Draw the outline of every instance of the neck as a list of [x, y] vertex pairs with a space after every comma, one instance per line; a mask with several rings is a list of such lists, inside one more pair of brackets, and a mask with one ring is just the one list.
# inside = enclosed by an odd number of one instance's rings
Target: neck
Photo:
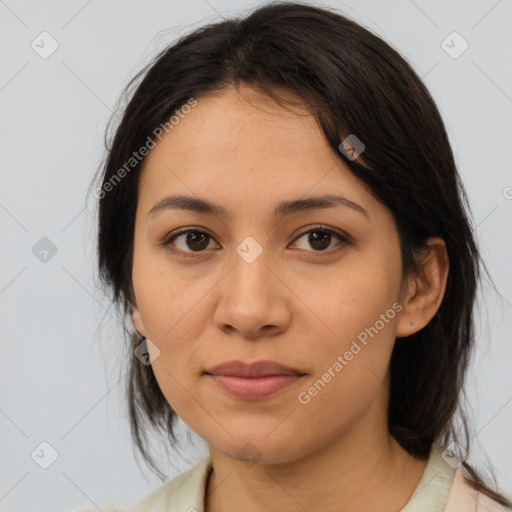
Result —
[[368, 421], [365, 425], [361, 422], [349, 432], [337, 439], [325, 444], [325, 448], [311, 453], [301, 458], [275, 464], [259, 464], [249, 467], [242, 462], [210, 447], [213, 468], [206, 488], [205, 512], [225, 512], [236, 510], [247, 512], [258, 512], [271, 509], [275, 512], [303, 512], [307, 510], [321, 510], [325, 512], [360, 512], [393, 512], [403, 508], [417, 487], [428, 462], [410, 456], [389, 433], [384, 423], [379, 433], [374, 430], [375, 423]]

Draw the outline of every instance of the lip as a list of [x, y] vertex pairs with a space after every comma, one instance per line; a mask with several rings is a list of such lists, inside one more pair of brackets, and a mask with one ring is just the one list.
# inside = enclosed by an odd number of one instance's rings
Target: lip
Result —
[[304, 375], [305, 373], [297, 369], [273, 361], [267, 360], [256, 361], [252, 363], [244, 363], [243, 361], [236, 360], [226, 362], [205, 370], [205, 373], [216, 375], [222, 375], [240, 377], [261, 377], [279, 375], [286, 375], [291, 376], [300, 375]]
[[297, 369], [271, 361], [258, 361], [250, 364], [239, 361], [230, 361], [216, 366], [206, 370], [204, 373], [224, 391], [233, 396], [240, 398], [252, 400], [260, 399], [268, 397], [278, 393], [292, 386], [300, 379], [307, 374]]

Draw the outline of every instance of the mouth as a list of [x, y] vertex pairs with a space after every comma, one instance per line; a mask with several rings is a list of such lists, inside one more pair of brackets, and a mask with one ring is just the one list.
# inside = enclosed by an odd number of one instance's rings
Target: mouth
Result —
[[231, 361], [206, 370], [204, 374], [210, 379], [222, 390], [232, 396], [248, 400], [254, 400], [266, 398], [272, 396], [289, 388], [297, 383], [301, 379], [307, 375], [304, 372], [272, 361], [261, 361], [250, 364], [244, 363], [240, 361]]

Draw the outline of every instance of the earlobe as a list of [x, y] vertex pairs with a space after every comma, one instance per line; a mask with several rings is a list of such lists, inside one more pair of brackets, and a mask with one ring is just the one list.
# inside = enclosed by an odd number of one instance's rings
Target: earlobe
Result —
[[397, 323], [396, 337], [406, 337], [415, 333], [427, 325], [437, 312], [444, 296], [449, 269], [449, 261], [445, 241], [438, 237], [428, 239], [425, 253], [418, 262], [418, 271], [415, 275], [410, 277], [408, 288], [402, 303], [403, 308]]
[[132, 282], [130, 283], [129, 292], [129, 297], [127, 297], [127, 301], [129, 313], [132, 320], [132, 323], [135, 329], [142, 338], [147, 338], [143, 324], [142, 318], [135, 299], [135, 295]]
[[132, 304], [130, 308], [130, 313], [134, 327], [139, 334], [140, 335], [145, 338], [147, 337], [145, 333], [145, 331], [142, 320], [140, 312], [138, 308]]

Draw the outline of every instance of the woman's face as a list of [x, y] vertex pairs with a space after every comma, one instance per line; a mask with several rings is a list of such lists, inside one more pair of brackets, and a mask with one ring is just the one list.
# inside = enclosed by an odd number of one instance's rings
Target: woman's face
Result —
[[[133, 279], [136, 306], [131, 317], [137, 330], [148, 339], [154, 373], [165, 398], [183, 421], [212, 447], [232, 457], [259, 459], [262, 463], [290, 461], [326, 447], [355, 431], [369, 435], [376, 424], [385, 428], [388, 393], [388, 367], [400, 316], [401, 263], [398, 233], [392, 216], [331, 152], [313, 117], [304, 111], [299, 115], [283, 109], [245, 85], [242, 92], [257, 102], [245, 102], [233, 89], [198, 99], [198, 103], [148, 152], [140, 178], [134, 238]], [[298, 370], [300, 375], [262, 378], [211, 377], [205, 370], [235, 360], [250, 363], [269, 360]], [[323, 209], [304, 202], [286, 207], [281, 205], [326, 196], [344, 198]], [[166, 197], [179, 195], [191, 198], [187, 204], [173, 204], [150, 211]], [[192, 201], [206, 201], [219, 209], [215, 213], [193, 206]], [[246, 396], [234, 395], [221, 386], [223, 382], [239, 390], [249, 390]], [[192, 229], [201, 233], [177, 236], [169, 245], [163, 245], [174, 233]], [[318, 229], [318, 225], [339, 233], [341, 238]]]

